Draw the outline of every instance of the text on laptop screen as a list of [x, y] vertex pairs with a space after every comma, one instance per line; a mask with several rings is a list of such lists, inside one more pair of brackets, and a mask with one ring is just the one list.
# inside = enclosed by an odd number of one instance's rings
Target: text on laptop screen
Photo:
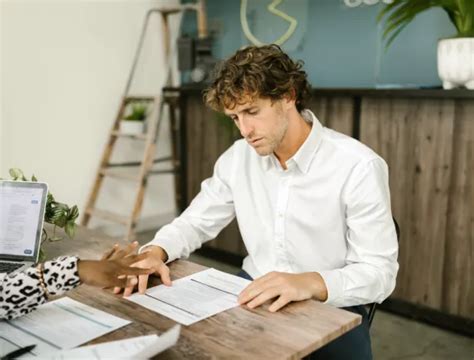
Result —
[[38, 222], [41, 210], [43, 189], [38, 188], [16, 187], [0, 187], [0, 254], [8, 255], [29, 256], [33, 255], [35, 249], [36, 237], [38, 228], [42, 224]]

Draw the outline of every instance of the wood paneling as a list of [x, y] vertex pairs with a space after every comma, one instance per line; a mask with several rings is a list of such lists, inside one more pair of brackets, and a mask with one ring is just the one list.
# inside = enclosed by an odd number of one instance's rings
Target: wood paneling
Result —
[[443, 287], [443, 273], [447, 228], [447, 214], [452, 160], [453, 133], [455, 113], [453, 100], [376, 99], [364, 99], [362, 103], [361, 120], [361, 141], [373, 149], [385, 159], [390, 169], [390, 182], [393, 213], [401, 227], [401, 234], [399, 259], [400, 267], [394, 297], [435, 308], [441, 308]]
[[447, 217], [447, 228], [445, 248], [444, 267], [442, 310], [465, 317], [474, 318], [473, 254], [474, 248], [473, 230], [474, 224], [473, 210], [474, 204], [474, 192], [473, 188], [474, 174], [474, 158], [473, 154], [474, 142], [474, 101], [456, 100], [456, 106], [453, 139], [453, 144]]
[[323, 97], [317, 97], [312, 99], [309, 105], [309, 107], [314, 113], [318, 119], [323, 125], [332, 129], [350, 136], [353, 134], [353, 117], [354, 99], [350, 97], [329, 97], [325, 96]]

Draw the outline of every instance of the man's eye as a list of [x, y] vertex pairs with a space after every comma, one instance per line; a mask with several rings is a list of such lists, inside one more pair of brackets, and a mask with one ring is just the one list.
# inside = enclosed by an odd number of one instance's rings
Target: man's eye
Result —
[[254, 111], [249, 111], [248, 114], [251, 115], [255, 115], [259, 112], [256, 110]]

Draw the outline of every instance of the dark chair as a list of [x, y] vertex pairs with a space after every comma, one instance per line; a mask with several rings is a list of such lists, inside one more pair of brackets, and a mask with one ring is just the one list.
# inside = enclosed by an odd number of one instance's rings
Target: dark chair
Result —
[[[369, 327], [370, 327], [374, 317], [376, 310], [377, 303], [373, 303], [368, 305], [367, 304], [368, 310], [368, 317]], [[395, 218], [393, 218], [394, 223], [396, 231], [397, 239], [399, 243], [400, 237], [400, 228]]]

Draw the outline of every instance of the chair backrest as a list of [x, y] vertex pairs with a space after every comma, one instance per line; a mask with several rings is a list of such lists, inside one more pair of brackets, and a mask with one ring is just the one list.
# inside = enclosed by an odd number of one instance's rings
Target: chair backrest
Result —
[[[371, 325], [376, 311], [377, 303], [373, 303], [368, 305], [368, 316], [369, 328]], [[400, 228], [395, 218], [393, 218], [393, 220], [395, 227], [397, 238], [398, 243], [400, 239]]]

